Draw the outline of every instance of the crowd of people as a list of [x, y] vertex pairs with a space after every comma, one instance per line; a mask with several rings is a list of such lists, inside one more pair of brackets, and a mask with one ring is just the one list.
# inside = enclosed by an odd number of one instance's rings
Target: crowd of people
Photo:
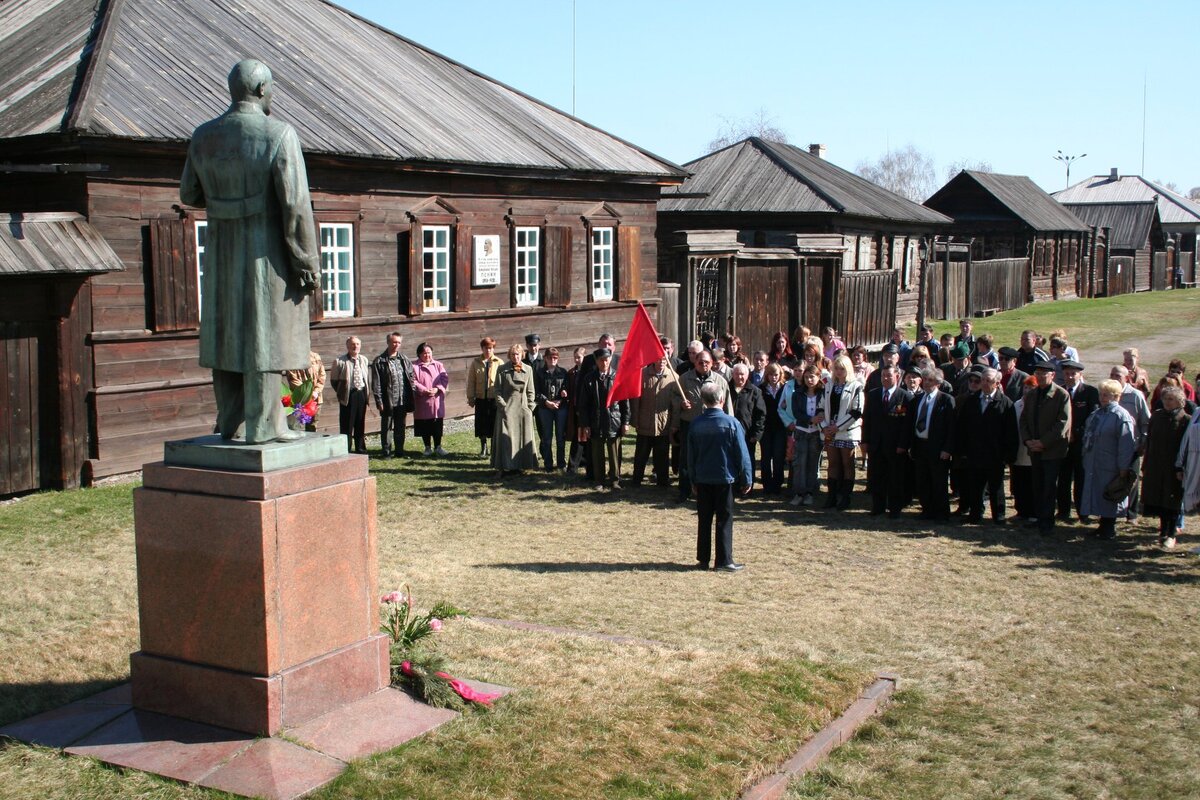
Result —
[[[575, 347], [568, 367], [557, 348], [543, 349], [536, 333], [497, 356], [495, 339], [484, 338], [466, 376], [466, 393], [480, 450], [500, 476], [538, 469], [584, 478], [601, 491], [650, 481], [665, 488], [675, 482], [679, 502], [694, 496], [688, 430], [706, 410], [705, 387], [715, 387], [716, 407], [739, 424], [762, 495], [784, 497], [793, 505], [844, 511], [852, 506], [860, 464], [866, 465], [865, 490], [870, 515], [896, 518], [913, 505], [920, 519], [943, 523], [959, 516], [967, 524], [1012, 522], [1007, 505], [1011, 498], [1016, 520], [1051, 536], [1057, 522], [1096, 523], [1093, 536], [1113, 538], [1117, 523], [1144, 514], [1157, 518], [1161, 546], [1174, 547], [1186, 513], [1200, 505], [1200, 415], [1195, 414], [1195, 389], [1177, 358], [1159, 380], [1152, 382], [1133, 347], [1124, 352], [1123, 363], [1089, 371], [1063, 331], [1022, 333], [1018, 347], [1000, 345], [964, 318], [957, 333], [936, 334], [925, 324], [911, 344], [900, 327], [874, 359], [863, 346], [847, 346], [835, 330], [776, 332], [767, 350], [747, 352], [738, 336], [701, 336], [679, 358], [670, 339], [661, 338], [666, 357], [642, 369], [640, 397], [608, 403], [619, 360], [611, 334], [601, 334], [594, 348]], [[403, 337], [392, 332], [383, 353], [372, 360], [360, 353], [361, 342], [352, 336], [329, 374], [339, 402], [341, 428], [354, 452], [365, 452], [365, 409], [373, 401], [381, 418], [381, 455], [402, 453], [408, 413], [428, 455], [440, 455], [449, 377], [428, 343], [418, 344], [415, 363], [401, 352]], [[636, 431], [632, 469], [625, 475], [622, 442], [629, 429]], [[1094, 372], [1106, 377], [1091, 384], [1084, 379]]]

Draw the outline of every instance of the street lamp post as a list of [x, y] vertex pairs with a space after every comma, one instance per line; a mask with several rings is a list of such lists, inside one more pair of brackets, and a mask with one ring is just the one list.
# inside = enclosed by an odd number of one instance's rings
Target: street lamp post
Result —
[[1075, 156], [1064, 154], [1060, 148], [1053, 158], [1065, 164], [1066, 170], [1066, 186], [1070, 187], [1070, 170], [1072, 162], [1087, 156], [1086, 153]]

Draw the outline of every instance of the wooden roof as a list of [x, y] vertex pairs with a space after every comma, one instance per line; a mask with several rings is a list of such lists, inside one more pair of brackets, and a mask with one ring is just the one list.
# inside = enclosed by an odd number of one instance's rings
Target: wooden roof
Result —
[[1135, 175], [1101, 175], [1090, 177], [1054, 194], [1055, 199], [1064, 204], [1099, 203], [1115, 203], [1153, 201], [1157, 203], [1161, 221], [1165, 224], [1179, 224], [1200, 226], [1200, 205], [1156, 183]]
[[958, 223], [992, 223], [1016, 220], [1035, 231], [1048, 232], [1083, 232], [1089, 230], [1087, 226], [1026, 176], [1007, 175], [963, 170], [926, 201], [925, 205], [950, 216]]
[[794, 146], [752, 137], [683, 165], [694, 174], [676, 192], [665, 191], [658, 207], [660, 212], [712, 212], [837, 214], [927, 225], [950, 224], [949, 218], [880, 187], [851, 172]]
[[296, 127], [305, 152], [421, 163], [513, 167], [573, 173], [618, 173], [675, 183], [686, 174], [678, 166], [323, 0], [6, 0], [0, 4], [0, 138], [62, 133], [170, 142], [186, 142], [199, 124], [223, 112], [229, 105], [226, 77], [233, 64], [244, 57], [258, 58], [271, 68], [276, 82], [273, 112]]
[[1150, 242], [1151, 234], [1155, 227], [1161, 228], [1157, 204], [1152, 200], [1141, 202], [1103, 203], [1063, 203], [1065, 207], [1086, 224], [1096, 228], [1106, 227], [1110, 229], [1109, 248], [1136, 250], [1147, 247]]
[[36, 275], [72, 273], [83, 274], [124, 270], [122, 262], [102, 236], [78, 213], [33, 213], [29, 214], [0, 214], [0, 275]]

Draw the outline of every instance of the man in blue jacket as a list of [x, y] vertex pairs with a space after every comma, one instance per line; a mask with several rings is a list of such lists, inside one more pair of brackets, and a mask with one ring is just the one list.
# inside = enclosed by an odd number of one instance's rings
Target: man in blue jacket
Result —
[[712, 523], [715, 515], [717, 525], [715, 569], [735, 573], [745, 566], [734, 562], [732, 552], [734, 487], [742, 495], [749, 494], [753, 475], [751, 461], [745, 440], [745, 431], [737, 420], [723, 411], [724, 388], [716, 383], [706, 383], [699, 390], [704, 409], [689, 426], [687, 434], [687, 464], [698, 506], [697, 569], [708, 569], [712, 553]]

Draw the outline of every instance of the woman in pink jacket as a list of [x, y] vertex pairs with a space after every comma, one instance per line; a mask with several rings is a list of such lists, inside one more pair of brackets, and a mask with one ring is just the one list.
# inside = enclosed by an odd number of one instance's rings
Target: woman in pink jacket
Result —
[[445, 397], [448, 384], [448, 375], [442, 363], [434, 360], [431, 346], [426, 341], [417, 346], [418, 361], [413, 364], [414, 410], [414, 433], [422, 438], [425, 446], [424, 455], [448, 455], [441, 445], [445, 413]]

